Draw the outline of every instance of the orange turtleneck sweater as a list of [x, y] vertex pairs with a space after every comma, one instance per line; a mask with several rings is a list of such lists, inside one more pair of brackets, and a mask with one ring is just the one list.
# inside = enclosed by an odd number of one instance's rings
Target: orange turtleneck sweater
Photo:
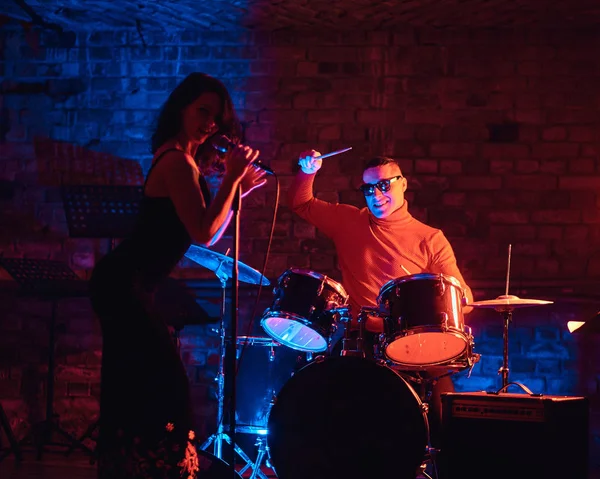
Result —
[[389, 281], [407, 275], [402, 266], [412, 274], [427, 273], [442, 273], [456, 278], [465, 289], [469, 303], [473, 301], [472, 294], [457, 266], [455, 256], [451, 246], [441, 230], [433, 228], [413, 218], [408, 211], [407, 201], [389, 217], [382, 219], [375, 218], [366, 207], [361, 209], [351, 205], [330, 203], [315, 198], [313, 194], [313, 184], [315, 175], [309, 175], [299, 171], [289, 193], [290, 205], [293, 211], [333, 240], [338, 254], [338, 261], [342, 274], [344, 287], [349, 295], [353, 311], [359, 311], [361, 306], [377, 306], [376, 300], [382, 286]]

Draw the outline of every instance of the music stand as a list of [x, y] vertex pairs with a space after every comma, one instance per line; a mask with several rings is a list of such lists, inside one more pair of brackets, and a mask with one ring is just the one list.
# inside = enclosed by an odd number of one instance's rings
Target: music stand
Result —
[[54, 395], [55, 349], [56, 321], [58, 306], [58, 299], [77, 296], [87, 293], [87, 283], [83, 281], [64, 263], [57, 261], [34, 259], [12, 258], [0, 257], [0, 264], [17, 283], [19, 287], [18, 294], [41, 299], [47, 299], [51, 301], [51, 312], [48, 343], [48, 365], [46, 399], [46, 412], [45, 419], [32, 425], [30, 432], [20, 441], [19, 445], [26, 443], [30, 438], [37, 449], [37, 459], [41, 459], [44, 445], [66, 445], [61, 443], [50, 443], [53, 432], [61, 436], [68, 441], [72, 448], [77, 447], [89, 453], [93, 453], [89, 448], [61, 428], [58, 423], [58, 416], [53, 409]]
[[3, 430], [9, 442], [10, 447], [9, 447], [8, 451], [0, 455], [0, 461], [10, 454], [12, 452], [15, 456], [18, 463], [22, 460], [21, 450], [18, 442], [11, 427], [10, 423], [2, 405], [0, 401], [0, 431]]
[[136, 185], [131, 186], [123, 185], [114, 186], [94, 185], [70, 185], [61, 187], [61, 192], [70, 238], [109, 239], [111, 242], [108, 249], [112, 249], [112, 241], [117, 238], [125, 238], [132, 230], [139, 212], [141, 200], [143, 195], [143, 187]]
[[[133, 185], [65, 185], [61, 187], [61, 192], [70, 238], [108, 239], [108, 252], [112, 251], [115, 239], [121, 239], [128, 236], [132, 230], [138, 215], [143, 194], [143, 186]], [[77, 441], [82, 442], [87, 439], [93, 440], [92, 436], [98, 425], [98, 420], [95, 420]], [[74, 448], [70, 448], [65, 454], [69, 455]]]

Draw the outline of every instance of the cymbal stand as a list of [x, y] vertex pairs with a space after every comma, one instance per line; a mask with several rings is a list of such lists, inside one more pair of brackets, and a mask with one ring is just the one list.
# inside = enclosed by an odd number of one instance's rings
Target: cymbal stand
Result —
[[[229, 276], [219, 268], [215, 272], [221, 284], [222, 293], [221, 304], [221, 316], [219, 324], [219, 336], [220, 340], [219, 351], [219, 365], [216, 379], [217, 385], [217, 431], [213, 434], [203, 443], [198, 447], [202, 450], [207, 451], [210, 446], [213, 445], [213, 453], [218, 459], [223, 459], [223, 443], [225, 442], [233, 447], [234, 452], [244, 461], [245, 465], [240, 471], [240, 475], [249, 468], [253, 470], [251, 479], [258, 477], [262, 479], [268, 479], [266, 475], [260, 470], [260, 465], [267, 453], [267, 466], [269, 457], [269, 450], [265, 440], [259, 437], [256, 445], [259, 446], [259, 452], [255, 463], [250, 458], [236, 443], [232, 443], [232, 439], [225, 431], [224, 419], [225, 409], [225, 366], [227, 346], [226, 337], [225, 319], [226, 311], [226, 287]], [[235, 374], [235, 369], [234, 371], [229, 374]]]
[[519, 387], [527, 394], [531, 396], [541, 396], [543, 395], [534, 393], [526, 386], [518, 382], [509, 382], [509, 368], [508, 363], [509, 359], [508, 344], [508, 339], [509, 325], [512, 320], [512, 316], [513, 308], [507, 308], [505, 309], [497, 309], [497, 311], [502, 313], [504, 321], [503, 328], [503, 362], [497, 373], [502, 376], [502, 386], [498, 391], [489, 393], [492, 394], [499, 394], [503, 392], [506, 392], [509, 386], [514, 385]]
[[508, 386], [509, 380], [509, 369], [508, 358], [509, 354], [508, 349], [508, 341], [509, 325], [512, 320], [512, 310], [506, 310], [501, 312], [504, 320], [503, 327], [503, 361], [502, 365], [497, 372], [502, 376], [502, 389], [504, 389]]
[[[510, 385], [516, 385], [523, 389], [529, 395], [536, 396], [527, 387], [517, 382], [509, 382], [509, 358], [508, 343], [509, 325], [512, 320], [512, 314], [515, 307], [507, 306], [496, 308], [497, 312], [502, 313], [503, 317], [503, 362], [497, 373], [502, 376], [502, 387], [494, 394], [499, 394], [504, 391], [505, 392]], [[508, 254], [507, 271], [505, 289], [505, 297], [508, 297], [510, 278], [512, 244], [508, 244]]]
[[220, 340], [219, 347], [219, 363], [217, 375], [215, 379], [217, 383], [217, 431], [206, 440], [199, 448], [206, 451], [214, 442], [213, 453], [217, 458], [222, 459], [223, 455], [222, 451], [223, 441], [226, 435], [224, 432], [224, 389], [225, 373], [224, 369], [225, 363], [226, 341], [225, 320], [227, 275], [217, 270], [215, 273], [220, 281], [222, 293], [221, 304], [221, 315], [218, 332]]

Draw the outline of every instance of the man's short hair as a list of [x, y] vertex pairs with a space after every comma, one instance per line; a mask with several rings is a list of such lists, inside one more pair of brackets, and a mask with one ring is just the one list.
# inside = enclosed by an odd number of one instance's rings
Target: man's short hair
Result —
[[363, 169], [363, 172], [370, 168], [374, 168], [388, 164], [395, 164], [398, 168], [402, 176], [402, 171], [399, 162], [395, 159], [390, 157], [382, 156], [377, 156], [367, 161]]

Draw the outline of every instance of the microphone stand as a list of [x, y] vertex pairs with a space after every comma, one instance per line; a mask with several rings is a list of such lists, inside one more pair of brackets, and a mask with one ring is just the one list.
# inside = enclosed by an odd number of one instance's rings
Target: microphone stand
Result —
[[229, 433], [231, 441], [231, 445], [229, 462], [231, 469], [231, 476], [235, 479], [239, 478], [235, 469], [236, 421], [236, 378], [237, 360], [236, 356], [237, 340], [237, 331], [239, 311], [239, 272], [238, 268], [239, 262], [239, 242], [241, 199], [241, 182], [237, 188], [232, 206], [234, 224], [233, 245], [232, 297], [231, 320], [231, 338], [228, 345], [229, 383], [230, 398], [229, 399]]

